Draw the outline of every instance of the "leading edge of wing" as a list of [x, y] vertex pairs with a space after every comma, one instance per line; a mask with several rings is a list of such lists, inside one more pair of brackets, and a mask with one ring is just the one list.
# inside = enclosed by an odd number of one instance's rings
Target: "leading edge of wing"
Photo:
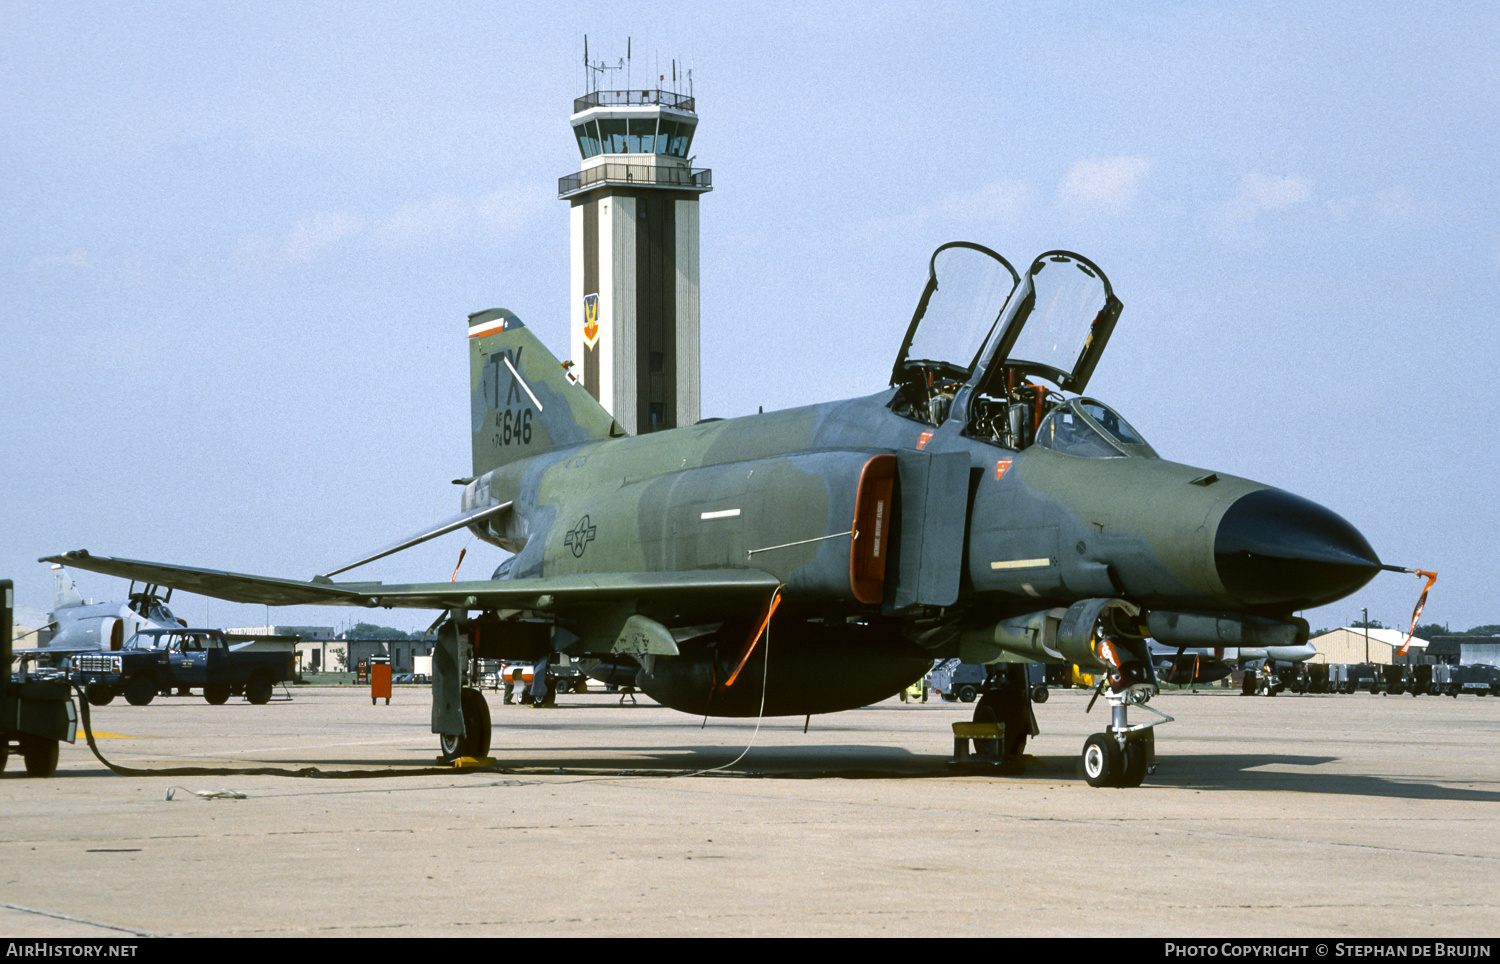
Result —
[[380, 583], [337, 583], [319, 581], [307, 582], [177, 565], [92, 555], [86, 550], [75, 550], [40, 560], [181, 590], [234, 602], [267, 605], [365, 605], [360, 592], [369, 587], [380, 587]]
[[323, 574], [324, 579], [404, 550], [431, 539], [497, 516], [510, 510], [512, 502], [506, 502], [465, 512], [421, 531]]
[[379, 582], [337, 583], [324, 579], [302, 581], [91, 555], [82, 549], [41, 560], [110, 575], [147, 582], [234, 602], [268, 605], [338, 605], [393, 608], [490, 610], [497, 609], [574, 609], [596, 604], [641, 600], [666, 601], [681, 593], [698, 602], [715, 598], [725, 604], [742, 603], [765, 598], [780, 585], [775, 577], [760, 570], [742, 569], [702, 570], [655, 573], [595, 573], [536, 578], [411, 584], [386, 584]]

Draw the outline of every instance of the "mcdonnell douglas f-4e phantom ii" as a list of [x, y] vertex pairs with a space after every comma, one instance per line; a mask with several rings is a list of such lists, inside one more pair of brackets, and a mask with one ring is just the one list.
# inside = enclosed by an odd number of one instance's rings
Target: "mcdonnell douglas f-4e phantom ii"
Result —
[[[495, 309], [469, 317], [473, 475], [463, 483], [462, 514], [366, 558], [306, 582], [68, 553], [55, 561], [240, 602], [442, 609], [435, 652], [432, 723], [447, 757], [487, 753], [492, 732], [486, 703], [463, 683], [473, 657], [536, 660], [556, 653], [637, 667], [636, 684], [658, 702], [688, 713], [725, 716], [800, 715], [862, 707], [900, 692], [941, 656], [994, 665], [975, 719], [1005, 724], [1003, 756], [1015, 759], [1036, 727], [1025, 682], [1025, 662], [1073, 663], [1103, 673], [1112, 722], [1083, 747], [1084, 774], [1093, 785], [1139, 785], [1154, 757], [1153, 723], [1130, 719], [1158, 690], [1147, 638], [1175, 646], [1301, 646], [1309, 625], [1293, 613], [1352, 594], [1384, 567], [1365, 538], [1345, 520], [1311, 501], [1250, 480], [1164, 460], [1118, 413], [1081, 396], [1123, 308], [1100, 269], [1080, 255], [1056, 250], [1039, 256], [1024, 274], [983, 246], [961, 242], [939, 247], [887, 387], [875, 395], [630, 437], [511, 312]], [[515, 554], [490, 580], [408, 585], [332, 581], [331, 576], [436, 535], [463, 528]]]

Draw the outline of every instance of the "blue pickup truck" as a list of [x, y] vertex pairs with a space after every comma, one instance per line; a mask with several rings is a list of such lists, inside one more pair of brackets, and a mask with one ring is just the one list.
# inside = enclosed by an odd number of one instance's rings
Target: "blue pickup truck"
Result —
[[145, 629], [132, 636], [119, 651], [83, 654], [73, 659], [73, 677], [81, 684], [91, 705], [104, 706], [121, 694], [131, 705], [148, 705], [157, 695], [199, 688], [208, 704], [223, 704], [233, 695], [243, 695], [252, 705], [268, 703], [276, 683], [294, 678], [294, 658], [292, 652], [267, 652], [250, 649], [250, 643], [231, 646], [224, 634], [214, 629]]

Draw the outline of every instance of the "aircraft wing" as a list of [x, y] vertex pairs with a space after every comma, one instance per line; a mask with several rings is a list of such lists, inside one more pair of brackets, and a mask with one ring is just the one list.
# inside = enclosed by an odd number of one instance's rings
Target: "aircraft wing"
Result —
[[339, 605], [392, 608], [496, 610], [501, 609], [540, 609], [568, 613], [633, 602], [654, 610], [720, 612], [729, 608], [752, 608], [766, 600], [779, 584], [776, 578], [760, 570], [732, 569], [650, 573], [594, 573], [538, 578], [408, 584], [373, 582], [336, 583], [322, 576], [303, 581], [91, 555], [84, 549], [42, 559], [73, 567], [169, 587], [234, 602], [269, 605]]

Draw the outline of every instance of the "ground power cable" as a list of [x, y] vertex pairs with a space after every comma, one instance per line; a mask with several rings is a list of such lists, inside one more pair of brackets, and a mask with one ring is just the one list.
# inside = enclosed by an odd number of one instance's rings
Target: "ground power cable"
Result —
[[190, 776], [280, 776], [325, 779], [352, 779], [422, 775], [452, 775], [455, 771], [453, 767], [420, 766], [398, 769], [329, 771], [310, 766], [295, 769], [269, 766], [247, 767], [215, 767], [195, 766], [146, 769], [127, 767], [111, 762], [102, 754], [92, 730], [89, 704], [80, 684], [74, 682], [73, 687], [78, 696], [80, 716], [88, 746], [100, 763], [113, 772], [123, 776], [183, 777]]

